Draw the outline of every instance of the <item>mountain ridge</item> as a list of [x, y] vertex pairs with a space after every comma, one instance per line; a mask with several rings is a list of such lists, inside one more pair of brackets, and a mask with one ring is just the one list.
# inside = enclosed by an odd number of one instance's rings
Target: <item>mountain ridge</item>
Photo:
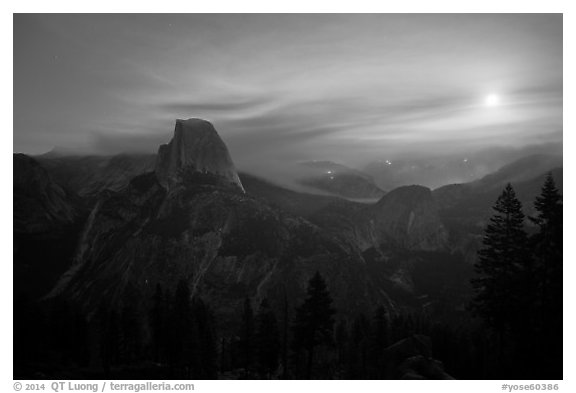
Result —
[[[354, 313], [375, 301], [390, 308], [418, 306], [422, 288], [440, 288], [451, 275], [450, 269], [457, 269], [464, 289], [469, 265], [458, 266], [461, 256], [474, 253], [478, 245], [474, 226], [465, 226], [460, 239], [453, 235], [458, 230], [450, 214], [461, 221], [460, 204], [465, 208], [481, 188], [465, 184], [455, 187], [469, 191], [453, 193], [452, 188], [434, 190], [418, 185], [397, 187], [374, 203], [358, 203], [339, 197], [300, 193], [246, 174], [236, 174], [242, 188], [228, 176], [220, 175], [233, 168], [226, 159], [223, 173], [219, 163], [213, 171], [194, 165], [194, 157], [182, 150], [171, 158], [171, 149], [177, 152], [188, 145], [195, 152], [197, 147], [178, 141], [176, 130], [173, 146], [165, 145], [165, 157], [156, 156], [155, 170], [149, 170], [152, 155], [143, 157], [143, 167], [135, 164], [129, 156], [101, 161], [92, 159], [85, 173], [118, 173], [120, 177], [90, 195], [92, 210], [80, 234], [73, 264], [54, 287], [51, 296], [61, 295], [79, 302], [91, 314], [102, 300], [118, 306], [151, 298], [155, 283], [172, 288], [180, 278], [186, 279], [194, 294], [201, 294], [219, 311], [230, 316], [244, 297], [267, 298], [277, 307], [288, 290], [292, 299], [300, 299], [304, 294], [307, 279], [317, 270], [325, 276], [341, 313]], [[437, 271], [432, 284], [422, 271]], [[101, 166], [112, 170], [100, 172], [93, 170]], [[483, 220], [486, 214], [482, 209], [477, 218]], [[454, 198], [453, 208], [445, 201]], [[69, 161], [61, 160], [59, 165], [67, 166]], [[142, 168], [145, 172], [131, 175]], [[224, 143], [218, 136], [217, 144]]]

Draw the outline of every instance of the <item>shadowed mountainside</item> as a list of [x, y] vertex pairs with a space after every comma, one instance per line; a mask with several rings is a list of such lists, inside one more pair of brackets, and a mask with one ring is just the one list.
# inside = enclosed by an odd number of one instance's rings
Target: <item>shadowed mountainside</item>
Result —
[[13, 194], [14, 207], [13, 212], [14, 254], [14, 292], [16, 296], [23, 294], [34, 297], [43, 295], [51, 288], [62, 273], [69, 267], [78, 239], [78, 233], [81, 229], [86, 212], [81, 200], [75, 194], [64, 189], [54, 181], [44, 168], [34, 159], [22, 154], [13, 154], [14, 171]]

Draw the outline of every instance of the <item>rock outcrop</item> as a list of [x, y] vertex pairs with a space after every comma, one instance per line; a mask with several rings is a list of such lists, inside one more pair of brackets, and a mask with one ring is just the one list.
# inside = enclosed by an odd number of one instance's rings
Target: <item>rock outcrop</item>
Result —
[[170, 143], [160, 146], [157, 159], [155, 171], [159, 182], [165, 187], [170, 188], [173, 184], [181, 181], [184, 173], [192, 171], [216, 175], [244, 190], [231, 157], [226, 146], [211, 123], [201, 119], [193, 119], [183, 120], [177, 119], [175, 127], [174, 135]]
[[429, 188], [419, 186], [407, 186], [397, 188], [381, 198], [379, 202], [364, 211], [359, 220], [359, 228], [362, 248], [368, 248], [374, 246], [415, 251], [434, 251], [446, 249], [448, 242], [448, 233], [441, 221], [436, 203]]

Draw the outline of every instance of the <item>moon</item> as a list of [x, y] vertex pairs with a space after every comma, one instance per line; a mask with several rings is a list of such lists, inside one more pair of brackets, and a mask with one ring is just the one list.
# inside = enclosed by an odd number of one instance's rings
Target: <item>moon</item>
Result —
[[499, 105], [500, 103], [500, 97], [496, 94], [490, 94], [486, 96], [484, 102], [486, 106], [490, 107], [494, 107]]

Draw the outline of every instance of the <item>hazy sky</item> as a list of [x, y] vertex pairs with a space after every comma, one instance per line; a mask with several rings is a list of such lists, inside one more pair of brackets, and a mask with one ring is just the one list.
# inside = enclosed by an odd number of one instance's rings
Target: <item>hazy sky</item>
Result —
[[329, 159], [351, 163], [418, 152], [443, 154], [495, 146], [515, 146], [562, 141], [562, 15], [152, 15], [18, 15], [14, 16], [14, 151], [40, 154], [55, 146], [70, 147], [97, 152], [156, 151], [158, 144], [168, 142], [177, 118], [201, 117], [212, 121], [230, 149], [239, 167], [308, 159]]

